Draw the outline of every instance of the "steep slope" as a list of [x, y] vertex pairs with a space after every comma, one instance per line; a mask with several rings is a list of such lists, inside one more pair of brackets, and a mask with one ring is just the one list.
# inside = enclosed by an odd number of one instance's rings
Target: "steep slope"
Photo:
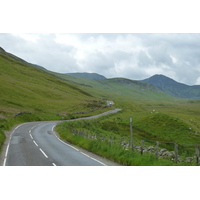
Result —
[[1, 47], [0, 52], [0, 115], [15, 114], [19, 112], [29, 112], [33, 113], [37, 112], [48, 113], [64, 113], [76, 110], [84, 110], [87, 104], [96, 99], [96, 98], [84, 91], [78, 88], [72, 84], [66, 81], [63, 81], [54, 76], [51, 75], [40, 69], [36, 68], [17, 57], [5, 52]]
[[65, 75], [70, 75], [70, 76], [82, 78], [91, 79], [105, 79], [107, 78], [102, 75], [100, 75], [96, 73], [85, 73], [87, 72], [83, 73], [77, 73], [79, 72], [75, 73], [68, 73]]
[[173, 97], [161, 91], [151, 84], [145, 83], [140, 81], [136, 81], [128, 79], [123, 78], [101, 79], [96, 80], [92, 79], [88, 79], [76, 77], [74, 77], [67, 75], [64, 74], [52, 73], [56, 76], [62, 79], [70, 81], [75, 84], [79, 87], [83, 89], [89, 93], [99, 97], [106, 98], [114, 98], [127, 100], [129, 97], [139, 101], [142, 100], [149, 100], [158, 101], [162, 100], [167, 101], [165, 100], [173, 101], [174, 99]]
[[19, 61], [23, 63], [33, 67], [39, 69], [46, 71], [46, 69], [44, 67], [34, 64], [28, 62], [10, 53], [5, 51], [1, 46], [0, 49], [0, 53], [4, 53], [2, 54], [6, 55], [11, 58], [17, 61]]
[[193, 99], [200, 99], [200, 86], [190, 86], [180, 83], [177, 82], [172, 79], [167, 77], [163, 75], [155, 75], [151, 77], [141, 81], [152, 84], [164, 92], [175, 97]]
[[7, 135], [4, 130], [10, 130], [14, 125], [29, 121], [52, 120], [60, 120], [75, 117], [72, 113], [80, 113], [88, 112], [95, 108], [101, 108], [106, 105], [106, 101], [102, 101], [81, 89], [76, 86], [71, 82], [57, 78], [55, 75], [51, 75], [48, 71], [41, 67], [27, 62], [16, 56], [6, 52], [3, 48], [0, 47], [0, 153]]
[[138, 81], [122, 78], [114, 78], [112, 79], [100, 80], [99, 82], [104, 85], [106, 85], [109, 89], [111, 91], [119, 95], [126, 96], [128, 96], [143, 100], [149, 100], [160, 101], [165, 100], [163, 101], [170, 100], [170, 101], [175, 99], [159, 90], [154, 86], [150, 84], [145, 83], [140, 81]]

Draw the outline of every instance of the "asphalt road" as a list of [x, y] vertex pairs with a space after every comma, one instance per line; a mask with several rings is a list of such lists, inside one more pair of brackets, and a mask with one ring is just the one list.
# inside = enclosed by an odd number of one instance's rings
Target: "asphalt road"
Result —
[[[102, 158], [96, 155], [62, 141], [57, 136], [54, 130], [55, 126], [61, 121], [49, 121], [47, 122], [34, 122], [26, 123], [19, 125], [15, 127], [11, 134], [10, 139], [6, 148], [3, 163], [4, 166], [103, 166], [110, 165], [114, 166], [118, 164]], [[117, 109], [99, 115], [81, 119], [87, 119], [96, 118], [108, 114], [117, 112], [121, 109]], [[79, 118], [75, 120], [80, 120]]]

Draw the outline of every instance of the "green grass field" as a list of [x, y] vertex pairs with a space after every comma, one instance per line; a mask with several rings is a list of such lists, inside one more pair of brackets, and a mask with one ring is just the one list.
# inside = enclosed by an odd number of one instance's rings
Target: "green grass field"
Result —
[[[90, 145], [93, 141], [88, 140], [79, 136], [75, 136], [70, 133], [68, 127], [88, 133], [96, 134], [99, 138], [104, 138], [106, 141], [113, 137], [117, 144], [121, 140], [129, 142], [130, 138], [130, 116], [133, 120], [134, 145], [141, 145], [141, 140], [144, 140], [146, 147], [152, 146], [156, 146], [156, 141], [160, 141], [160, 148], [165, 148], [170, 151], [174, 151], [174, 143], [179, 143], [179, 154], [181, 158], [190, 157], [195, 156], [195, 145], [200, 144], [199, 125], [198, 126], [199, 117], [192, 114], [193, 111], [197, 112], [198, 106], [198, 102], [196, 105], [177, 103], [167, 102], [160, 104], [155, 103], [150, 106], [144, 104], [128, 102], [125, 102], [119, 102], [120, 106], [125, 108], [121, 112], [102, 117], [98, 119], [90, 120], [84, 120], [72, 122], [67, 122], [60, 124], [57, 130], [60, 134], [62, 138], [82, 147], [106, 157], [122, 164], [127, 165], [176, 165], [176, 163], [169, 161], [163, 161], [163, 159], [157, 159], [155, 155], [149, 155], [149, 153], [142, 156], [137, 153], [132, 154], [132, 161], [125, 159], [127, 152], [119, 147], [114, 147], [109, 150], [106, 148], [110, 148], [109, 144], [103, 144], [102, 140], [99, 145], [108, 145], [107, 147], [100, 147], [101, 151], [90, 148]], [[123, 155], [122, 151], [125, 157], [121, 156], [119, 160], [114, 156], [115, 148], [120, 148], [120, 155]], [[178, 165], [195, 165], [195, 163], [178, 163]]]
[[[81, 129], [98, 134], [100, 136], [108, 138], [112, 137], [119, 141], [121, 137], [126, 141], [130, 141], [130, 127], [129, 122], [131, 117], [133, 121], [134, 144], [139, 145], [143, 139], [146, 146], [155, 145], [156, 141], [160, 141], [160, 147], [173, 150], [173, 145], [166, 146], [169, 144], [179, 143], [181, 148], [186, 148], [187, 145], [191, 145], [200, 144], [200, 100], [185, 100], [172, 97], [160, 91], [153, 86], [148, 84], [121, 78], [102, 80], [94, 80], [78, 78], [37, 69], [32, 66], [18, 60], [16, 60], [1, 52], [0, 53], [0, 148], [1, 148], [6, 136], [3, 131], [11, 129], [16, 124], [28, 121], [55, 120], [76, 118], [98, 114], [107, 110], [117, 108], [122, 108], [121, 112], [102, 117], [94, 120], [87, 120], [60, 124], [57, 130], [61, 134], [63, 138], [84, 147], [96, 145], [98, 149], [93, 147], [88, 149], [116, 161], [115, 157], [119, 157], [124, 161], [118, 161], [124, 164], [131, 165], [172, 165], [171, 161], [164, 164], [165, 161], [157, 161], [151, 155], [141, 158], [141, 156], [135, 154], [135, 158], [126, 161], [121, 157], [130, 157], [127, 155], [132, 155], [116, 146], [117, 150], [110, 150], [102, 143], [102, 147], [81, 139], [81, 144], [74, 139], [70, 139], [66, 128], [61, 128], [69, 125], [76, 129]], [[114, 106], [101, 110], [106, 104], [106, 100], [114, 101]], [[193, 150], [188, 149], [187, 154], [192, 156]], [[87, 113], [94, 109], [100, 109], [93, 112]], [[103, 150], [99, 153], [98, 148]], [[78, 112], [86, 112], [80, 114]], [[104, 151], [108, 153], [104, 155]]]
[[[85, 91], [66, 81], [61, 80], [54, 76], [49, 74], [44, 71], [35, 68], [30, 65], [15, 59], [3, 52], [0, 52], [0, 149], [5, 139], [4, 130], [7, 130], [17, 123], [28, 121], [49, 120], [58, 120], [68, 118], [70, 113], [79, 112], [88, 112], [95, 108], [101, 108], [106, 105], [106, 101], [100, 99], [91, 95]], [[77, 117], [83, 115], [76, 115], [69, 117]], [[21, 115], [16, 117], [16, 116], [21, 113]], [[100, 111], [96, 111], [97, 114]]]

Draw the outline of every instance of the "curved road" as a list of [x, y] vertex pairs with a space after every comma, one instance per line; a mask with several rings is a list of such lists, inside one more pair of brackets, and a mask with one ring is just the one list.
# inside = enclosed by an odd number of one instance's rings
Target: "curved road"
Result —
[[[54, 127], [62, 121], [49, 121], [47, 122], [33, 122], [21, 124], [14, 129], [10, 137], [10, 140], [6, 149], [3, 164], [5, 166], [91, 166], [114, 165], [119, 165], [117, 164], [97, 156], [96, 155], [79, 148], [71, 145], [60, 140], [56, 135], [54, 131]], [[106, 112], [96, 116], [77, 119], [74, 120], [97, 118], [101, 116], [120, 111], [120, 109], [114, 109], [116, 110]]]

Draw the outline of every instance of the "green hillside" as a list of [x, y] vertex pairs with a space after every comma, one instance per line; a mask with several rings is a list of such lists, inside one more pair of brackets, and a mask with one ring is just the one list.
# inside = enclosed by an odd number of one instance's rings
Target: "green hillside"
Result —
[[[200, 114], [199, 100], [190, 100], [173, 97], [161, 91], [152, 84], [145, 83], [122, 78], [117, 78], [101, 80], [91, 80], [66, 76], [68, 75], [54, 74], [61, 78], [72, 82], [82, 89], [95, 96], [108, 99], [114, 101], [114, 106], [123, 110], [116, 114], [102, 117], [102, 118], [89, 121], [91, 122], [85, 121], [70, 122], [70, 126], [81, 130], [84, 129], [88, 132], [96, 133], [100, 137], [106, 138], [109, 140], [110, 136], [114, 139], [118, 145], [121, 140], [130, 141], [130, 116], [133, 121], [134, 145], [141, 145], [141, 140], [144, 141], [146, 148], [150, 147], [156, 148], [156, 141], [159, 141], [160, 149], [164, 148], [170, 151], [174, 151], [174, 143], [178, 143], [180, 156], [183, 160], [187, 157], [194, 157], [195, 153], [195, 146], [200, 144], [200, 128], [199, 124], [200, 120]], [[68, 139], [72, 142], [77, 143], [78, 138], [70, 139], [73, 137], [67, 129], [69, 123], [67, 122], [60, 125], [59, 129], [63, 138], [64, 139]], [[108, 158], [112, 159], [115, 155], [108, 152]], [[81, 145], [85, 143], [79, 137]], [[148, 161], [147, 165], [151, 165], [153, 161]], [[144, 157], [140, 157], [139, 161], [143, 160], [145, 162]], [[183, 163], [180, 165], [189, 165], [189, 163]], [[117, 162], [121, 162], [120, 159], [116, 158]], [[102, 155], [105, 154], [98, 152]], [[66, 127], [62, 129], [63, 126]]]
[[76, 87], [71, 84], [61, 80], [49, 74], [14, 59], [0, 52], [0, 98], [0, 115], [12, 114], [16, 114], [18, 112], [39, 112], [60, 113], [64, 113], [76, 110], [77, 112], [77, 105], [80, 109], [84, 109], [84, 104], [86, 104], [90, 101], [96, 100], [96, 98], [84, 91]]
[[[133, 117], [133, 128], [135, 144], [139, 145], [143, 139], [146, 146], [155, 145], [156, 141], [160, 141], [160, 147], [173, 150], [174, 142], [180, 143], [180, 147], [187, 150], [186, 154], [190, 156], [194, 156], [194, 150], [193, 146], [200, 143], [200, 113], [199, 100], [189, 100], [173, 97], [161, 91], [152, 84], [122, 78], [102, 79], [97, 80], [74, 77], [68, 75], [51, 72], [39, 66], [27, 62], [13, 55], [6, 52], [0, 48], [0, 149], [6, 137], [4, 131], [10, 129], [13, 125], [27, 121], [50, 120], [56, 120], [73, 118], [83, 116], [78, 112], [88, 112], [95, 109], [103, 108], [106, 104], [106, 100], [114, 101], [114, 106], [105, 109], [121, 108], [122, 109], [119, 113], [88, 121], [82, 121], [70, 122], [72, 127], [82, 130], [82, 129], [99, 134], [100, 136], [109, 138], [113, 137], [119, 142], [123, 136], [123, 140], [129, 141], [130, 137], [130, 117]], [[97, 112], [85, 114], [86, 115], [92, 115], [103, 111], [95, 111]], [[68, 127], [68, 122], [60, 125], [61, 128], [65, 126]], [[188, 144], [193, 145], [188, 151]], [[63, 132], [67, 131], [64, 127]]]
[[155, 75], [142, 81], [144, 82], [152, 84], [159, 89], [164, 92], [175, 97], [190, 99], [200, 99], [200, 87], [199, 85], [191, 86], [180, 83], [177, 82], [172, 79], [162, 75]]
[[37, 66], [28, 63], [17, 57], [6, 52], [2, 49], [0, 49], [0, 149], [5, 137], [3, 130], [9, 129], [15, 124], [26, 121], [49, 120], [59, 120], [64, 118], [71, 117], [68, 114], [76, 112], [88, 112], [95, 108], [100, 108], [106, 105], [106, 101], [99, 101], [99, 99], [95, 97], [65, 80], [64, 81], [53, 76]]
[[91, 79], [105, 79], [107, 78], [103, 76], [96, 73], [89, 73], [83, 72], [85, 73], [80, 73], [76, 72], [78, 73], [68, 73], [65, 75], [70, 75], [70, 76], [82, 78]]
[[145, 100], [152, 101], [167, 101], [165, 100], [171, 101], [175, 101], [173, 100], [177, 99], [161, 91], [151, 84], [145, 83], [140, 81], [136, 81], [123, 78], [99, 79], [101, 80], [89, 79], [81, 78], [52, 72], [49, 72], [60, 78], [64, 80], [67, 80], [75, 84], [80, 88], [89, 93], [102, 98], [110, 98], [114, 97], [118, 99], [125, 99], [129, 98], [134, 99], [137, 101]]

